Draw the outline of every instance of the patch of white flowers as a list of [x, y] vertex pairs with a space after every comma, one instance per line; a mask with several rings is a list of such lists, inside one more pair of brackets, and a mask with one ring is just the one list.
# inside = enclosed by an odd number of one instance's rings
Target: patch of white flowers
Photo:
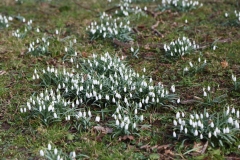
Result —
[[177, 58], [175, 57], [181, 57], [185, 55], [190, 54], [195, 50], [199, 48], [199, 45], [196, 44], [195, 41], [192, 41], [186, 37], [183, 36], [182, 38], [178, 38], [177, 40], [173, 41], [169, 44], [164, 44], [164, 49], [167, 55], [168, 56]]
[[183, 75], [190, 74], [195, 74], [204, 70], [204, 69], [207, 65], [207, 61], [205, 58], [203, 61], [201, 57], [199, 57], [197, 61], [189, 61], [186, 66], [187, 67], [184, 67], [183, 71]]
[[17, 29], [17, 30], [12, 32], [12, 36], [19, 38], [24, 38], [28, 32], [32, 30], [32, 24], [33, 22], [30, 18], [30, 20], [26, 22], [26, 19], [23, 17], [17, 18], [23, 22], [23, 24], [24, 24], [26, 25], [22, 28], [21, 29]]
[[195, 9], [202, 6], [203, 4], [201, 3], [197, 0], [162, 0], [162, 6], [165, 8], [175, 9], [179, 11], [188, 11], [190, 10]]
[[[47, 148], [41, 149], [39, 152], [40, 156], [46, 158], [48, 160], [53, 160], [51, 159], [58, 160], [66, 160], [64, 159], [75, 160], [77, 156], [78, 158], [80, 156], [76, 155], [76, 153], [77, 152], [73, 151], [68, 154], [67, 154], [63, 152], [62, 151], [62, 150], [55, 148], [54, 149], [50, 143], [49, 143]], [[80, 155], [82, 158], [83, 156], [87, 158], [89, 156], [84, 155]]]
[[9, 26], [9, 21], [12, 21], [13, 19], [11, 16], [7, 17], [8, 16], [4, 16], [0, 14], [0, 28], [8, 28]]
[[104, 12], [103, 13], [100, 18], [101, 23], [95, 22], [91, 22], [91, 24], [85, 29], [89, 32], [91, 40], [100, 38], [107, 39], [113, 39], [115, 38], [122, 41], [127, 41], [132, 40], [129, 34], [130, 34], [132, 30], [130, 26], [130, 22], [131, 21], [118, 18], [114, 18], [110, 15], [109, 15]]
[[[27, 104], [27, 107], [21, 109], [21, 112], [25, 112], [28, 109], [34, 108], [40, 112], [45, 112], [45, 110], [50, 110], [52, 118], [55, 112], [59, 118], [58, 110], [56, 107], [61, 102], [61, 109], [69, 108], [74, 112], [79, 109], [83, 110], [82, 112], [72, 113], [69, 116], [73, 116], [80, 117], [88, 115], [93, 115], [86, 113], [89, 109], [79, 108], [83, 106], [95, 105], [101, 107], [106, 107], [109, 105], [116, 106], [116, 110], [113, 112], [113, 116], [116, 122], [116, 126], [128, 130], [130, 126], [135, 129], [137, 123], [143, 121], [143, 117], [141, 114], [143, 110], [150, 106], [157, 106], [162, 104], [166, 101], [175, 101], [177, 97], [173, 94], [169, 94], [169, 92], [160, 82], [158, 85], [154, 85], [152, 78], [148, 78], [143, 75], [141, 76], [123, 63], [119, 57], [111, 57], [108, 52], [100, 56], [93, 54], [91, 59], [81, 59], [80, 63], [75, 63], [76, 67], [68, 70], [64, 68], [60, 70], [53, 67], [48, 67], [47, 70], [42, 70], [40, 74], [38, 70], [34, 72], [33, 79], [42, 79], [43, 82], [48, 83], [53, 83], [57, 86], [57, 90], [54, 93], [52, 90], [46, 91], [35, 98], [30, 98]], [[100, 117], [97, 115], [95, 119], [96, 123], [100, 121]], [[175, 93], [175, 86], [172, 86], [172, 92]], [[68, 116], [64, 111], [60, 115]], [[74, 102], [69, 100], [74, 98]], [[49, 109], [50, 105], [52, 109]]]
[[208, 140], [213, 146], [217, 144], [223, 146], [224, 143], [231, 144], [235, 142], [237, 138], [236, 135], [240, 133], [239, 124], [239, 110], [237, 110], [233, 107], [234, 108], [230, 108], [229, 105], [223, 112], [210, 115], [206, 110], [202, 113], [187, 114], [187, 115], [183, 112], [177, 112], [176, 115], [175, 119], [173, 121], [174, 129], [173, 133], [173, 137], [187, 137], [193, 140], [199, 140], [197, 139], [204, 140]]

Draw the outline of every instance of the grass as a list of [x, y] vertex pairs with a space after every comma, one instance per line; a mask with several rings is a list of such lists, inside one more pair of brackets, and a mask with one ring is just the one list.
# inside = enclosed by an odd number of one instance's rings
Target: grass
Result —
[[[137, 29], [138, 33], [132, 34], [134, 42], [128, 42], [123, 45], [117, 45], [111, 40], [104, 40], [90, 41], [85, 28], [93, 21], [97, 20], [100, 13], [113, 7], [104, 0], [89, 0], [84, 2], [77, 0], [44, 2], [31, 0], [24, 0], [22, 4], [18, 4], [10, 0], [2, 0], [0, 4], [0, 14], [13, 17], [19, 15], [33, 21], [32, 28], [40, 27], [40, 34], [30, 30], [24, 39], [12, 37], [12, 32], [20, 28], [24, 28], [24, 24], [16, 19], [11, 22], [9, 28], [0, 28], [0, 139], [0, 154], [3, 159], [40, 159], [39, 150], [45, 147], [50, 143], [68, 153], [74, 150], [78, 153], [90, 157], [84, 159], [163, 159], [171, 157], [175, 159], [192, 159], [196, 158], [203, 159], [215, 159], [239, 156], [239, 139], [234, 146], [216, 147], [209, 146], [203, 156], [196, 153], [194, 144], [202, 141], [179, 140], [172, 137], [173, 120], [177, 111], [190, 112], [202, 112], [205, 105], [210, 113], [222, 111], [226, 103], [240, 110], [240, 90], [235, 90], [231, 78], [232, 72], [240, 79], [240, 58], [239, 26], [228, 25], [225, 13], [240, 9], [236, 0], [226, 1], [222, 0], [214, 2], [203, 0], [203, 7], [187, 12], [164, 11], [154, 18], [150, 15], [137, 17], [131, 14], [130, 18], [132, 27]], [[63, 65], [70, 68], [70, 63], [62, 63], [65, 55], [64, 47], [69, 45], [69, 39], [77, 38], [77, 43], [74, 47], [80, 57], [88, 58], [92, 53], [101, 54], [106, 52], [126, 57], [125, 61], [136, 71], [143, 75], [143, 67], [147, 68], [145, 75], [152, 77], [154, 82], [161, 82], [168, 88], [175, 83], [177, 95], [181, 98], [181, 104], [173, 104], [174, 107], [153, 106], [144, 113], [144, 121], [139, 126], [138, 135], [119, 136], [113, 137], [113, 133], [105, 134], [93, 128], [86, 131], [78, 131], [68, 121], [58, 122], [46, 127], [37, 118], [26, 121], [27, 113], [21, 114], [19, 109], [25, 105], [30, 96], [44, 90], [44, 87], [39, 85], [38, 81], [33, 81], [32, 77], [35, 68], [41, 70], [50, 65], [60, 69]], [[163, 48], [163, 44], [167, 44], [183, 35], [196, 41], [201, 47], [199, 52], [174, 60], [166, 58]], [[34, 56], [26, 53], [30, 43], [45, 36], [54, 37], [56, 28], [61, 32], [50, 44], [50, 54], [45, 56]], [[200, 51], [203, 58], [207, 60], [207, 67], [198, 72], [194, 72], [188, 75], [183, 75], [183, 68], [189, 65], [189, 61], [197, 62]], [[202, 88], [209, 85], [213, 90], [212, 96], [216, 97], [226, 94], [223, 103], [198, 103], [204, 101]], [[160, 1], [154, 1], [133, 3], [142, 7], [147, 6], [149, 10], [156, 13]], [[138, 59], [133, 56], [126, 44], [139, 45]], [[111, 115], [107, 115], [105, 120], [92, 124], [107, 127], [107, 120], [111, 121]], [[162, 34], [158, 36], [151, 28], [157, 21], [161, 22], [154, 28]], [[93, 107], [93, 112], [98, 112], [99, 108]], [[216, 50], [211, 49], [214, 45], [218, 46]], [[184, 23], [187, 18], [188, 23]]]

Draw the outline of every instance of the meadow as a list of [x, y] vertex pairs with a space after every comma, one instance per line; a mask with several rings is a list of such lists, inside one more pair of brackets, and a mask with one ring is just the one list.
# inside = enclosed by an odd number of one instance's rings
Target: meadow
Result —
[[240, 3], [236, 0], [87, 0], [0, 0], [0, 156], [4, 159], [67, 159], [152, 159], [240, 159], [240, 40]]

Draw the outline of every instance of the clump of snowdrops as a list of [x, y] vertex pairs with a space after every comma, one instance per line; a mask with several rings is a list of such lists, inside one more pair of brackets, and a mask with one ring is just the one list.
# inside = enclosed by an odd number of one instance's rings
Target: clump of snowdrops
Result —
[[201, 3], [197, 0], [162, 0], [162, 4], [158, 7], [162, 10], [165, 10], [169, 9], [178, 11], [185, 12], [195, 9], [196, 9], [202, 6], [203, 4]]
[[77, 152], [73, 151], [68, 154], [63, 152], [61, 149], [53, 148], [53, 146], [49, 143], [47, 147], [48, 148], [41, 149], [39, 152], [40, 156], [46, 158], [48, 160], [74, 160], [78, 158], [90, 158], [86, 155], [82, 154], [77, 154], [75, 153]]
[[[73, 122], [80, 121], [76, 126], [80, 126], [79, 124], [86, 129], [91, 126], [91, 121], [99, 122], [101, 118], [98, 112], [92, 113], [91, 110], [97, 107], [101, 109], [108, 108], [115, 108], [109, 114], [113, 119], [112, 124], [116, 129], [128, 134], [137, 130], [137, 125], [144, 120], [142, 113], [149, 107], [160, 107], [166, 105], [170, 102], [175, 102], [177, 98], [175, 94], [175, 87], [171, 86], [173, 94], [170, 94], [168, 90], [159, 82], [156, 86], [151, 77], [147, 77], [136, 72], [128, 66], [117, 56], [113, 57], [106, 53], [100, 56], [93, 54], [91, 58], [85, 59], [69, 59], [73, 66], [71, 69], [58, 69], [53, 67], [49, 67], [40, 71], [35, 70], [33, 77], [34, 81], [39, 78], [44, 86], [57, 86], [55, 90], [47, 90], [39, 95], [31, 97], [27, 102], [27, 106], [22, 108], [21, 112], [31, 111], [30, 114], [41, 119], [44, 125], [56, 121], [60, 121], [64, 120], [68, 121], [72, 120]], [[144, 67], [143, 72], [146, 71]]]
[[221, 112], [210, 114], [208, 113], [206, 109], [205, 109], [203, 113], [199, 113], [195, 112], [190, 114], [182, 112], [177, 112], [173, 122], [174, 127], [173, 128], [173, 137], [180, 139], [184, 139], [186, 138], [190, 140], [197, 141], [201, 140], [206, 141], [207, 141], [213, 146], [225, 146], [225, 144], [230, 145], [234, 145], [237, 140], [237, 136], [240, 132], [239, 125], [239, 110], [237, 110], [233, 107], [231, 108], [228, 106]]
[[8, 28], [9, 26], [9, 21], [12, 21], [13, 19], [11, 16], [7, 17], [8, 16], [4, 16], [0, 14], [0, 29], [3, 28]]
[[177, 40], [170, 42], [170, 44], [164, 44], [164, 49], [166, 53], [166, 57], [167, 56], [171, 58], [179, 58], [181, 57], [192, 53], [199, 48], [199, 44], [198, 46], [195, 41], [192, 41], [188, 38], [183, 36], [183, 37], [177, 39]]

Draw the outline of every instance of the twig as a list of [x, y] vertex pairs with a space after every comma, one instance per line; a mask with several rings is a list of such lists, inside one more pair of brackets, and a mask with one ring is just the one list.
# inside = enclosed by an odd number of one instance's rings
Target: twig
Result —
[[158, 36], [163, 37], [163, 36], [159, 31], [155, 29], [159, 24], [160, 21], [157, 21], [156, 24], [154, 24], [151, 28]]

